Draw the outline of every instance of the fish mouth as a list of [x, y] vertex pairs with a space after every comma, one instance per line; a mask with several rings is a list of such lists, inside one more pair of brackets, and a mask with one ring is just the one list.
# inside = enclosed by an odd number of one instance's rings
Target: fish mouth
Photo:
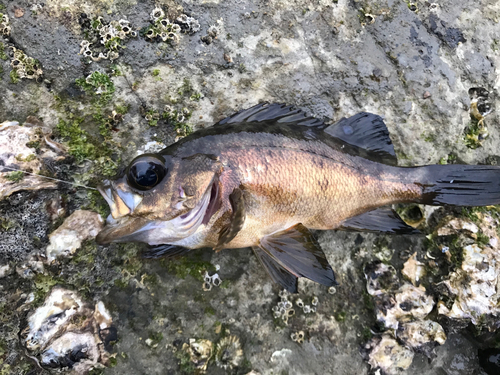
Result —
[[186, 213], [167, 221], [157, 220], [152, 220], [145, 217], [136, 217], [128, 215], [124, 216], [120, 215], [114, 218], [112, 204], [118, 207], [116, 210], [119, 212], [119, 204], [114, 202], [113, 198], [118, 195], [104, 187], [99, 190], [112, 209], [112, 213], [107, 219], [107, 226], [100, 232], [96, 238], [96, 242], [101, 245], [108, 244], [114, 242], [144, 242], [150, 245], [168, 244], [172, 244], [185, 238], [195, 233], [202, 223], [206, 225], [221, 206], [221, 201], [219, 195], [219, 183], [216, 178], [209, 187], [195, 207]]
[[105, 180], [102, 186], [98, 186], [97, 188], [99, 192], [103, 197], [106, 201], [110, 207], [111, 215], [113, 219], [117, 219], [133, 213], [136, 207], [141, 203], [143, 198], [138, 194], [131, 192], [121, 190], [114, 187], [112, 182]]

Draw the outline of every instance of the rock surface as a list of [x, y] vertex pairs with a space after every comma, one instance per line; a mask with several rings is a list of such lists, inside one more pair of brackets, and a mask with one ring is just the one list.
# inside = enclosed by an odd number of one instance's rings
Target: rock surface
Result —
[[[28, 116], [36, 117], [53, 136], [65, 158], [45, 162], [45, 174], [77, 185], [58, 183], [58, 190], [18, 191], [0, 201], [0, 372], [10, 373], [43, 373], [26, 355], [17, 334], [26, 324], [26, 315], [36, 309], [55, 286], [64, 285], [89, 302], [105, 301], [119, 332], [118, 342], [109, 350], [116, 355], [104, 374], [142, 373], [159, 374], [193, 373], [194, 364], [183, 349], [192, 339], [212, 341], [216, 358], [222, 358], [216, 347], [227, 337], [238, 337], [244, 357], [232, 371], [219, 366], [213, 357], [208, 363], [207, 373], [313, 374], [317, 373], [368, 374], [371, 370], [360, 351], [374, 334], [396, 342], [394, 333], [379, 326], [363, 272], [365, 265], [377, 259], [393, 265], [397, 281], [403, 286], [403, 265], [414, 253], [413, 264], [426, 269], [411, 279], [433, 297], [425, 297], [451, 308], [455, 300], [455, 281], [463, 280], [463, 258], [481, 275], [486, 272], [466, 255], [480, 254], [496, 273], [495, 243], [485, 249], [484, 237], [449, 233], [442, 236], [389, 236], [328, 231], [317, 236], [341, 284], [333, 290], [303, 281], [297, 296], [289, 296], [294, 312], [287, 322], [272, 318], [281, 299], [279, 292], [248, 249], [219, 252], [196, 250], [189, 257], [170, 262], [141, 259], [142, 246], [129, 243], [99, 248], [91, 238], [83, 242], [72, 258], [39, 268], [53, 231], [76, 210], [92, 210], [107, 217], [107, 206], [97, 193], [80, 185], [93, 186], [117, 172], [139, 153], [155, 151], [196, 129], [208, 126], [228, 115], [262, 101], [287, 102], [331, 123], [364, 110], [384, 116], [401, 166], [440, 163], [496, 164], [500, 159], [499, 107], [500, 71], [500, 5], [495, 1], [446, 0], [438, 2], [303, 0], [151, 1], [49, 0], [42, 2], [0, 0], [0, 121], [30, 122]], [[444, 344], [424, 354], [397, 342], [405, 360], [400, 374], [484, 374], [479, 364], [477, 350], [493, 347], [498, 337], [490, 315], [476, 321], [475, 329], [467, 328], [474, 306], [471, 294], [459, 294], [464, 313], [454, 320], [432, 312], [423, 321], [429, 327], [443, 326], [447, 338]], [[416, 224], [426, 234], [432, 234], [445, 216], [480, 221], [474, 210], [442, 208], [423, 211], [426, 219]], [[203, 289], [205, 272], [218, 274], [221, 285]], [[465, 246], [478, 246], [483, 250], [462, 254]], [[297, 306], [298, 299], [311, 308], [314, 297], [319, 301], [314, 309]], [[495, 276], [489, 275], [491, 293], [496, 292]], [[29, 148], [39, 160], [44, 150]], [[291, 338], [303, 331], [303, 343]], [[464, 226], [449, 225], [447, 231]], [[405, 337], [412, 344], [417, 338]]]

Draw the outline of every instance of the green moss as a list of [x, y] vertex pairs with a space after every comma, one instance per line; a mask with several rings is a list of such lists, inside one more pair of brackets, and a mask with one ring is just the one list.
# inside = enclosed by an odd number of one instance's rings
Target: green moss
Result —
[[190, 100], [193, 101], [199, 101], [201, 98], [201, 93], [197, 92], [195, 93], [190, 96]]
[[69, 138], [69, 154], [74, 156], [78, 163], [86, 159], [96, 159], [96, 148], [89, 140], [89, 136], [87, 132], [80, 127], [80, 125], [83, 121], [82, 117], [67, 121], [60, 119], [57, 125], [57, 129], [62, 137]]
[[152, 72], [152, 76], [155, 77], [159, 76], [160, 72], [160, 70], [158, 69], [154, 69]]
[[198, 259], [200, 257], [196, 255], [192, 255], [173, 260], [161, 259], [160, 262], [161, 265], [167, 268], [168, 271], [176, 275], [176, 277], [184, 279], [189, 275], [195, 278], [200, 281], [203, 281], [205, 271], [211, 272], [215, 272], [215, 267], [209, 262]]
[[14, 171], [16, 172], [11, 172], [6, 175], [5, 176], [6, 179], [12, 182], [16, 183], [21, 181], [24, 177], [24, 172], [22, 171]]
[[483, 142], [487, 137], [488, 134], [486, 128], [482, 125], [480, 125], [476, 119], [472, 119], [468, 126], [465, 128], [464, 137], [464, 142], [467, 147], [471, 149], [475, 149], [481, 146]]
[[231, 285], [231, 281], [226, 279], [227, 280], [222, 281], [222, 282], [219, 287], [223, 289], [227, 289]]
[[88, 209], [96, 212], [100, 214], [102, 218], [106, 218], [110, 213], [109, 205], [107, 203], [99, 192], [94, 190], [89, 190], [87, 196], [89, 203], [81, 208]]
[[94, 264], [97, 254], [98, 247], [94, 241], [84, 241], [80, 249], [75, 254], [71, 261], [75, 263], [85, 263], [86, 265], [91, 266]]
[[480, 230], [477, 234], [477, 243], [479, 247], [483, 247], [489, 245], [490, 239], [490, 238], [481, 231]]
[[87, 93], [91, 95], [95, 104], [104, 105], [108, 103], [111, 99], [115, 90], [114, 84], [109, 76], [105, 74], [95, 71], [86, 78], [76, 79], [75, 83], [80, 87]]
[[151, 340], [151, 344], [150, 345], [151, 347], [155, 347], [159, 345], [159, 344], [163, 339], [163, 334], [160, 332], [156, 332], [150, 331], [148, 338]]
[[493, 40], [490, 46], [493, 51], [496, 52], [500, 49], [500, 41], [497, 39], [493, 39]]
[[5, 46], [1, 41], [0, 43], [0, 59], [4, 60], [4, 61], [8, 59], [8, 57], [6, 53], [5, 52]]
[[12, 71], [11, 69], [10, 76], [11, 82], [15, 84], [18, 83], [20, 78], [16, 70], [14, 68]]
[[347, 313], [345, 311], [341, 311], [339, 312], [335, 312], [334, 315], [335, 320], [337, 320], [339, 322], [344, 322], [346, 319]]
[[373, 334], [370, 328], [368, 327], [364, 327], [362, 333], [361, 337], [362, 337], [363, 342], [365, 342], [371, 339], [373, 335]]
[[213, 315], [211, 316], [215, 315], [216, 311], [211, 306], [207, 306], [204, 311], [206, 315]]
[[146, 116], [145, 117], [148, 122], [148, 125], [152, 127], [153, 127], [157, 126], [160, 116], [158, 111], [154, 109], [151, 109], [146, 112]]
[[178, 350], [175, 354], [175, 355], [179, 362], [178, 361], [180, 371], [183, 373], [191, 374], [195, 373], [195, 369], [194, 365], [191, 360], [190, 356], [188, 352], [184, 350]]
[[16, 226], [17, 223], [15, 221], [0, 217], [0, 232], [4, 231], [8, 231]]
[[17, 161], [24, 162], [29, 162], [35, 159], [36, 157], [36, 155], [35, 154], [31, 154], [25, 157], [18, 155], [15, 157]]
[[111, 76], [115, 77], [123, 75], [121, 71], [119, 66], [117, 64], [113, 64], [110, 66], [111, 72]]
[[62, 280], [56, 277], [54, 277], [49, 274], [43, 274], [37, 273], [34, 279], [35, 292], [34, 290], [35, 297], [34, 301], [35, 305], [42, 303], [49, 292], [55, 285], [62, 283]]

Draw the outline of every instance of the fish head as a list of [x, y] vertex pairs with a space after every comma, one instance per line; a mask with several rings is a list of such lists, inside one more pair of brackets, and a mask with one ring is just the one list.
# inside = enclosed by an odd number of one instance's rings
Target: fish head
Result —
[[219, 185], [218, 176], [222, 167], [217, 158], [211, 155], [197, 154], [183, 158], [159, 154], [145, 154], [134, 158], [121, 177], [113, 181], [105, 181], [98, 189], [110, 207], [111, 213], [107, 219], [107, 226], [97, 236], [97, 243], [104, 244], [115, 242], [144, 242], [153, 245], [174, 243], [192, 235], [202, 224], [206, 224], [217, 210], [219, 198]]

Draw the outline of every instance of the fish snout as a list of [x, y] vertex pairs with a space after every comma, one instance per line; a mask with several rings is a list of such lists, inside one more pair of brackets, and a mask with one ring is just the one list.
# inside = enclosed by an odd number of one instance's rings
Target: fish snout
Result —
[[142, 196], [131, 191], [127, 191], [122, 189], [113, 182], [108, 180], [104, 180], [102, 185], [98, 186], [97, 189], [109, 205], [112, 218], [115, 219], [131, 214], [142, 201]]

